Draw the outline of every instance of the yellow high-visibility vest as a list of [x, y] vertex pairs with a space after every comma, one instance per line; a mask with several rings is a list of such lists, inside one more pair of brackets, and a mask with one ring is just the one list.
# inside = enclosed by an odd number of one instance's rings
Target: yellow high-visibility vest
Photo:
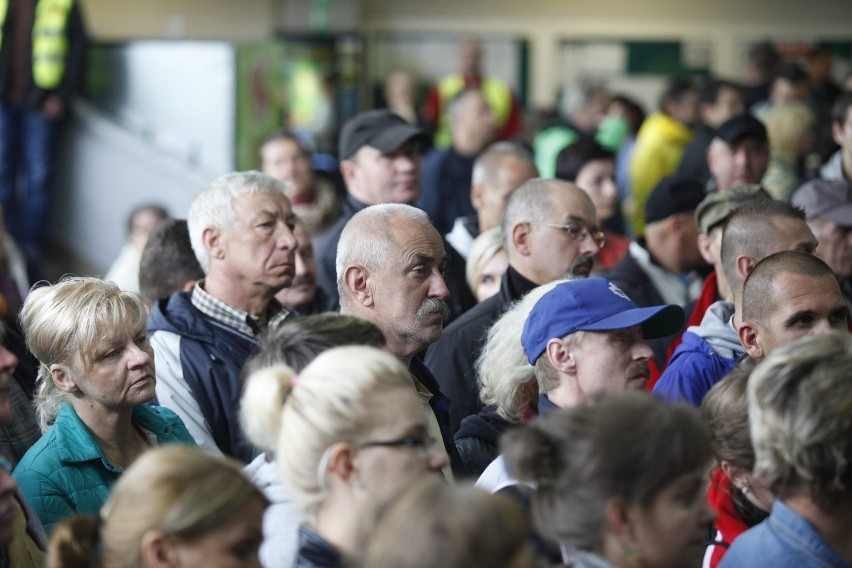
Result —
[[[464, 90], [465, 86], [463, 75], [455, 74], [446, 77], [440, 81], [438, 88], [440, 105], [438, 127], [433, 140], [435, 146], [440, 148], [451, 146], [451, 138], [449, 117], [446, 111], [446, 105], [454, 96]], [[509, 117], [512, 105], [512, 93], [500, 80], [489, 77], [484, 77], [479, 87], [492, 112], [495, 124], [498, 128], [505, 124]]]
[[[35, 85], [41, 89], [50, 90], [55, 89], [59, 84], [65, 72], [65, 60], [68, 49], [67, 31], [69, 16], [74, 0], [38, 0], [36, 5], [32, 33], [32, 57], [33, 65], [32, 72]], [[9, 0], [0, 0], [0, 46], [3, 40], [2, 29], [5, 23], [8, 11]]]

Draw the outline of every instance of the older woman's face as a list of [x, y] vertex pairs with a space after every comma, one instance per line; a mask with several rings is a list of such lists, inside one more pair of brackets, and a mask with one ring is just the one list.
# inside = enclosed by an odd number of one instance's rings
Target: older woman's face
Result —
[[432, 439], [424, 403], [419, 400], [414, 388], [398, 387], [381, 393], [375, 397], [376, 413], [380, 418], [377, 424], [356, 447], [353, 463], [357, 484], [366, 491], [371, 502], [379, 506], [386, 504], [403, 490], [425, 476], [439, 473], [447, 463], [447, 456], [441, 440]]
[[80, 393], [89, 400], [109, 409], [133, 406], [150, 401], [155, 395], [155, 378], [153, 350], [148, 341], [144, 326], [131, 330], [116, 330], [99, 339], [91, 348], [85, 363], [79, 359], [72, 367], [71, 372], [73, 381]]

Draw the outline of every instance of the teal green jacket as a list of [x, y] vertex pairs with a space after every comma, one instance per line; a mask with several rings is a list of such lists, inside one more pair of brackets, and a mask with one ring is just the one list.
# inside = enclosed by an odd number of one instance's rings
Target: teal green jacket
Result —
[[[67, 403], [62, 405], [54, 423], [26, 453], [12, 473], [20, 489], [50, 535], [56, 524], [72, 514], [95, 514], [107, 499], [110, 489], [124, 470], [110, 463], [106, 455], [71, 406]], [[159, 444], [180, 443], [196, 445], [180, 418], [172, 411], [162, 407], [139, 404], [133, 411], [132, 422], [156, 436]]]

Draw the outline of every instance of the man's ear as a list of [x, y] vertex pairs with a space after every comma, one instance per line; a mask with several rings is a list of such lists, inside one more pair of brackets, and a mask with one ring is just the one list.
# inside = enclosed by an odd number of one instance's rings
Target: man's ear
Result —
[[369, 285], [369, 271], [361, 265], [354, 264], [346, 267], [344, 271], [343, 278], [344, 283], [350, 297], [357, 303], [365, 307], [373, 307], [375, 298], [372, 290]]
[[224, 249], [222, 239], [222, 234], [219, 229], [212, 227], [206, 227], [202, 233], [202, 243], [210, 258], [222, 259], [224, 256]]
[[[832, 132], [832, 136], [835, 143], [839, 146], [844, 146], [844, 138], [843, 127], [836, 122], [832, 121], [832, 127], [831, 125]], [[850, 112], [847, 108], [847, 113]]]
[[757, 263], [755, 258], [751, 256], [745, 255], [739, 255], [736, 260], [736, 264], [740, 279], [743, 283], [753, 269]]
[[61, 364], [53, 364], [49, 368], [53, 382], [61, 391], [69, 394], [77, 392], [79, 390], [68, 366]]
[[514, 249], [523, 256], [528, 256], [531, 254], [530, 239], [532, 225], [528, 222], [519, 222], [512, 226], [511, 231], [511, 241]]
[[712, 241], [709, 236], [701, 233], [699, 233], [697, 237], [697, 247], [702, 257], [708, 264], [713, 265], [715, 261], [711, 252], [712, 246]]
[[749, 356], [754, 359], [761, 359], [764, 354], [759, 342], [758, 334], [759, 330], [759, 325], [750, 321], [743, 321], [738, 328], [738, 334], [742, 345]]
[[484, 188], [482, 184], [473, 184], [471, 187], [470, 196], [472, 205], [475, 211], [479, 211], [482, 206], [483, 202], [483, 194]]
[[177, 554], [172, 540], [160, 530], [154, 529], [150, 529], [143, 534], [140, 546], [140, 551], [144, 566], [154, 568], [173, 568], [179, 565]]
[[356, 164], [352, 160], [348, 159], [344, 160], [340, 163], [340, 169], [341, 175], [345, 183], [348, 185], [351, 180], [356, 176], [357, 170]]
[[550, 363], [554, 369], [563, 373], [572, 374], [576, 372], [576, 361], [572, 350], [567, 347], [562, 339], [558, 338], [552, 338], [547, 342], [545, 353]]

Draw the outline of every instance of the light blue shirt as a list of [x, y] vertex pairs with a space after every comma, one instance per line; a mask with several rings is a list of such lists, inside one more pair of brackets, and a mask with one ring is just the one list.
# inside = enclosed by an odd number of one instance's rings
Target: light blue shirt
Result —
[[737, 538], [720, 563], [719, 568], [729, 568], [770, 566], [774, 568], [848, 568], [852, 565], [848, 563], [833, 550], [811, 524], [778, 499], [774, 503], [770, 516], [762, 523], [750, 529]]

